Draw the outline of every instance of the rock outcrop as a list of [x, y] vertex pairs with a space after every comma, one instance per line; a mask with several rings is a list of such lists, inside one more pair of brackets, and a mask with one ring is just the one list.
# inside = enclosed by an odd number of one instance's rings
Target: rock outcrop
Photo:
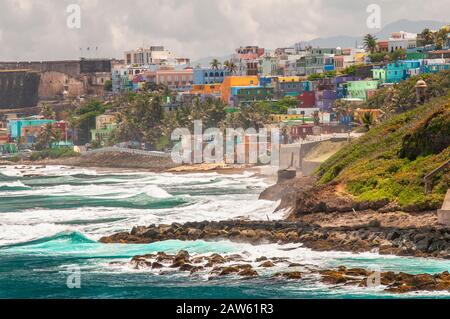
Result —
[[[400, 228], [384, 227], [375, 222], [362, 225], [331, 227], [321, 227], [317, 225], [300, 222], [280, 221], [231, 221], [205, 222], [191, 222], [183, 224], [141, 226], [135, 227], [129, 233], [125, 232], [101, 238], [100, 243], [150, 243], [168, 240], [179, 240], [188, 241], [203, 240], [208, 241], [229, 240], [235, 242], [245, 242], [253, 244], [278, 243], [282, 244], [293, 243], [301, 243], [305, 247], [320, 251], [349, 251], [356, 252], [377, 251], [381, 254], [391, 254], [403, 256], [433, 257], [440, 258], [450, 258], [450, 229], [445, 227], [439, 228], [428, 227], [416, 228]], [[212, 263], [224, 263], [220, 256], [216, 256], [209, 261]], [[186, 263], [186, 255], [176, 263]], [[159, 256], [161, 260], [167, 256]]]

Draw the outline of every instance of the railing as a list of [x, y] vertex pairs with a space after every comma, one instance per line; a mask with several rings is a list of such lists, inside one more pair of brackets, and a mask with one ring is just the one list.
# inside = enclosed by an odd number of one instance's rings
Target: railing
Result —
[[113, 147], [106, 147], [104, 148], [96, 149], [84, 152], [82, 155], [86, 155], [98, 153], [111, 152], [129, 153], [130, 154], [146, 156], [153, 157], [158, 157], [165, 158], [170, 157], [170, 154], [162, 152], [153, 151], [149, 151], [134, 149], [127, 148]]
[[425, 193], [427, 193], [427, 194], [431, 192], [433, 188], [432, 182], [432, 178], [441, 172], [448, 166], [450, 166], [450, 158], [449, 160], [428, 174], [424, 176], [423, 181], [425, 184]]

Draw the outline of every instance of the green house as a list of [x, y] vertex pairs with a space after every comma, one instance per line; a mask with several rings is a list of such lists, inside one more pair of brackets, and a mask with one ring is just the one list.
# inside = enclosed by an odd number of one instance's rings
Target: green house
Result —
[[379, 82], [376, 80], [364, 80], [360, 81], [351, 81], [347, 82], [347, 86], [348, 98], [355, 98], [360, 99], [364, 101], [366, 101], [368, 97], [368, 92], [372, 90], [376, 90], [378, 88]]
[[[274, 90], [275, 89], [271, 87], [250, 86], [246, 87], [237, 87], [234, 97], [235, 106], [248, 105], [254, 102], [259, 101], [264, 101], [273, 100]], [[232, 88], [232, 90], [236, 88]]]
[[377, 69], [372, 69], [373, 76], [372, 76], [374, 80], [378, 80], [379, 84], [385, 83], [386, 81], [386, 70], [383, 68], [379, 68]]

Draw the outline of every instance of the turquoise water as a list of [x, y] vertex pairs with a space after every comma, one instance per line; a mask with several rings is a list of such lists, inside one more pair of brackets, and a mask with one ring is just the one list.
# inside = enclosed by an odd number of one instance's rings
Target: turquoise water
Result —
[[[331, 252], [313, 252], [298, 245], [281, 246], [273, 244], [260, 246], [232, 243], [227, 241], [210, 243], [199, 241], [194, 242], [168, 241], [144, 245], [117, 244], [109, 245], [98, 243], [98, 238], [119, 231], [129, 230], [135, 225], [203, 220], [217, 220], [240, 217], [256, 219], [270, 215], [272, 219], [283, 218], [282, 214], [271, 215], [276, 203], [256, 200], [266, 185], [262, 180], [250, 174], [223, 176], [216, 174], [198, 174], [186, 176], [166, 174], [159, 175], [147, 173], [137, 174], [99, 173], [92, 171], [53, 167], [43, 169], [13, 168], [0, 168], [0, 298], [398, 298], [449, 298], [450, 294], [426, 293], [410, 294], [402, 296], [387, 294], [376, 288], [336, 287], [322, 285], [313, 277], [297, 282], [280, 281], [272, 278], [274, 272], [283, 271], [282, 266], [262, 272], [258, 279], [242, 280], [232, 277], [209, 280], [203, 276], [190, 276], [186, 273], [171, 272], [159, 274], [146, 270], [136, 270], [128, 264], [132, 256], [162, 251], [175, 253], [183, 248], [193, 254], [217, 253], [226, 254], [239, 253], [253, 260], [263, 255], [270, 257], [289, 257], [291, 261], [318, 267], [332, 267], [341, 265], [416, 273], [437, 273], [450, 269], [450, 261], [428, 259]], [[80, 268], [80, 289], [69, 289], [66, 284], [73, 266]]]

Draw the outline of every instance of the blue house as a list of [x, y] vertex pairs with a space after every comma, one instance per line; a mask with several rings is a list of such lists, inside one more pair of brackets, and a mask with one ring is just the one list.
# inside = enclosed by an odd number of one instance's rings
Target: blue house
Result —
[[406, 79], [408, 76], [408, 69], [406, 63], [405, 65], [402, 61], [398, 61], [393, 63], [389, 63], [387, 66], [386, 75], [386, 82], [391, 83], [397, 83], [401, 81]]
[[57, 122], [55, 120], [41, 119], [29, 118], [25, 118], [23, 119], [18, 119], [10, 120], [8, 123], [8, 133], [11, 138], [16, 141], [22, 137], [22, 128], [27, 127], [40, 127], [46, 124]]
[[229, 71], [224, 69], [211, 69], [213, 68], [206, 69], [202, 68], [198, 68], [193, 70], [194, 82], [195, 85], [202, 85], [207, 84], [222, 83], [225, 77], [229, 75]]
[[450, 70], [450, 63], [443, 63], [441, 64], [435, 63], [431, 64], [429, 64], [422, 66], [421, 71], [424, 73], [437, 73], [441, 71]]

